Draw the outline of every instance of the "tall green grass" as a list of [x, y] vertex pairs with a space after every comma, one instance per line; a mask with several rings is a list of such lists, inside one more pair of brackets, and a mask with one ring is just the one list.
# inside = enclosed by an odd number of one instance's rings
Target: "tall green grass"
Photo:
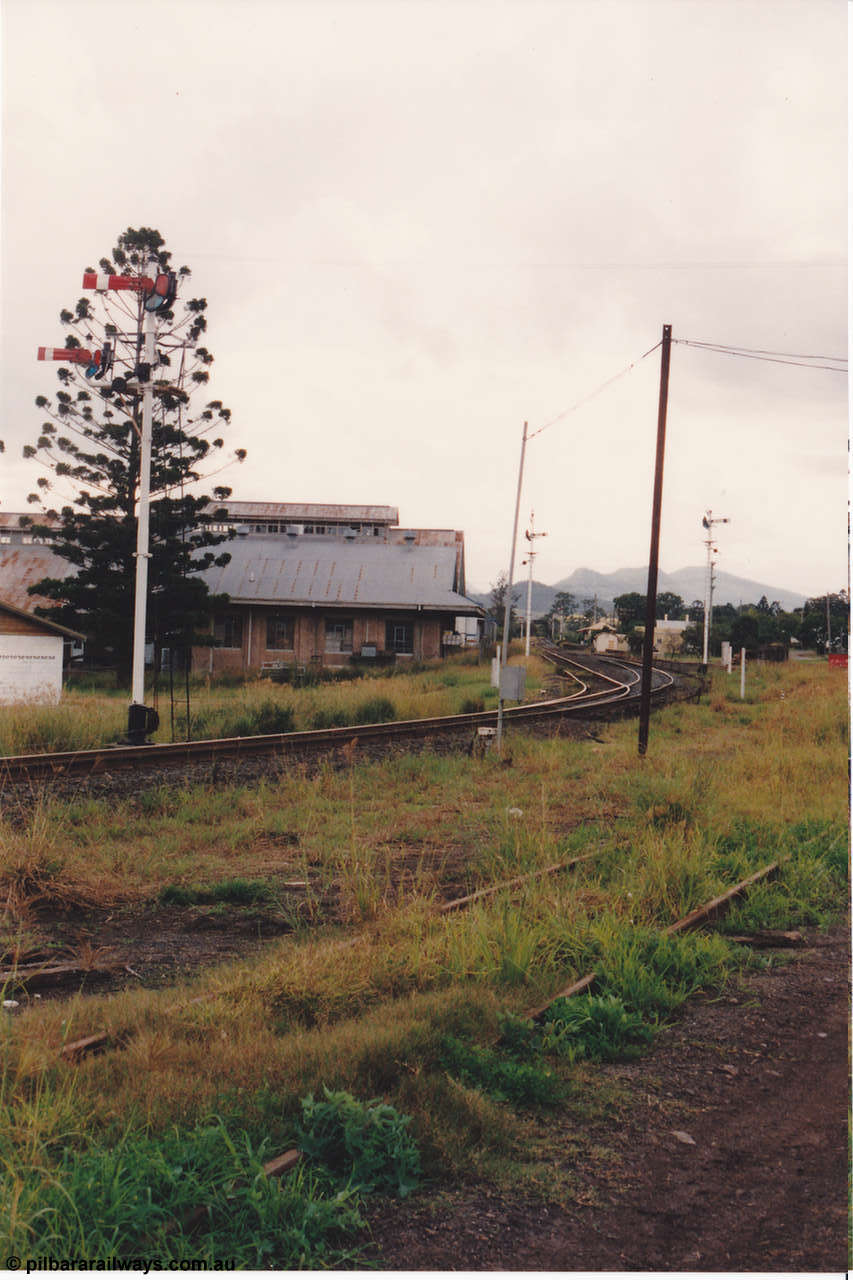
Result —
[[[490, 667], [468, 653], [438, 663], [388, 669], [380, 673], [346, 672], [346, 677], [293, 688], [257, 678], [213, 682], [192, 681], [189, 721], [183, 697], [176, 699], [174, 714], [175, 739], [231, 737], [363, 723], [457, 714], [473, 699], [495, 706], [498, 694], [490, 687]], [[57, 707], [0, 706], [0, 756], [92, 748], [118, 741], [126, 734], [128, 694], [80, 679], [67, 686]], [[169, 700], [164, 691], [146, 690], [147, 701], [157, 704], [161, 722], [153, 740], [167, 742], [173, 734]], [[527, 658], [529, 696], [536, 694], [546, 667], [539, 658]]]

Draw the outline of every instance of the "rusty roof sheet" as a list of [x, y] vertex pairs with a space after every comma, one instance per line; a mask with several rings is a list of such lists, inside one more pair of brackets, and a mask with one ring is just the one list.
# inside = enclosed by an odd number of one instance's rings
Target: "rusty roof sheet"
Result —
[[211, 567], [201, 575], [213, 593], [226, 592], [234, 602], [361, 608], [428, 608], [463, 615], [482, 614], [480, 605], [454, 590], [457, 565], [456, 549], [449, 546], [411, 546], [355, 540], [351, 543], [306, 535], [293, 542], [264, 536], [233, 540], [226, 548], [232, 557], [228, 565]]
[[21, 519], [31, 524], [39, 524], [57, 528], [61, 523], [56, 517], [49, 517], [43, 513], [5, 512], [0, 512], [0, 529], [8, 529], [19, 530], [27, 526], [21, 524]]
[[66, 578], [75, 572], [74, 566], [56, 554], [46, 544], [26, 544], [0, 545], [0, 599], [17, 608], [30, 611], [37, 605], [49, 605], [55, 602], [41, 596], [29, 594], [27, 588], [46, 577]]
[[233, 516], [290, 521], [296, 523], [328, 520], [343, 521], [364, 521], [395, 525], [399, 522], [398, 508], [387, 506], [304, 503], [281, 503], [226, 500], [214, 505], [225, 509]]

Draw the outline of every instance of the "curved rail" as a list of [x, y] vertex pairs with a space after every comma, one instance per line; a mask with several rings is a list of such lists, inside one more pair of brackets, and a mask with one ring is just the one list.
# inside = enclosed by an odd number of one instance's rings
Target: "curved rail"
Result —
[[[355, 746], [423, 739], [444, 734], [455, 736], [497, 723], [497, 710], [473, 713], [316, 730], [136, 746], [114, 745], [92, 749], [0, 757], [0, 782], [81, 775], [143, 767], [164, 767], [196, 761], [222, 760], [282, 752], [312, 755], [321, 750], [348, 750]], [[580, 691], [504, 709], [504, 720], [522, 723], [578, 714], [639, 697], [640, 672], [628, 663], [608, 657], [585, 656], [584, 660], [548, 644], [540, 648], [541, 655], [558, 666], [574, 667], [608, 686], [594, 693], [584, 681]], [[670, 674], [655, 668], [653, 672], [653, 694], [675, 683]], [[617, 675], [603, 673], [602, 665], [616, 670]]]

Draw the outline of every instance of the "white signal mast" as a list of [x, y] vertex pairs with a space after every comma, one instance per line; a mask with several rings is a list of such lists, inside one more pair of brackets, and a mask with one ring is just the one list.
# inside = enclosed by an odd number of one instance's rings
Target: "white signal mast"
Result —
[[525, 537], [531, 545], [527, 555], [527, 559], [521, 562], [529, 567], [526, 607], [526, 627], [525, 656], [530, 656], [531, 621], [532, 584], [533, 578], [533, 566], [536, 555], [534, 544], [536, 538], [547, 536], [546, 532], [534, 533], [534, 512], [531, 510], [530, 528], [525, 531]]
[[709, 651], [709, 641], [712, 618], [715, 561], [713, 556], [718, 554], [713, 529], [716, 524], [730, 523], [729, 518], [713, 516], [712, 511], [708, 509], [702, 519], [702, 525], [706, 532], [705, 542], [706, 550], [706, 585], [703, 636], [703, 664], [707, 666]]
[[[83, 287], [99, 292], [124, 291], [137, 294], [141, 298], [143, 321], [132, 379], [114, 378], [110, 390], [141, 395], [141, 421], [134, 424], [139, 436], [140, 458], [137, 503], [137, 540], [134, 609], [131, 701], [128, 710], [128, 742], [142, 744], [158, 724], [156, 712], [144, 704], [144, 670], [148, 577], [150, 484], [153, 414], [153, 384], [158, 358], [156, 347], [156, 313], [169, 310], [176, 297], [177, 275], [170, 271], [156, 271], [152, 277], [140, 274], [121, 275], [86, 271], [83, 276]], [[107, 343], [101, 352], [76, 349], [40, 347], [37, 354], [38, 360], [56, 360], [87, 365], [86, 376], [101, 380], [112, 369], [115, 353], [112, 344]]]

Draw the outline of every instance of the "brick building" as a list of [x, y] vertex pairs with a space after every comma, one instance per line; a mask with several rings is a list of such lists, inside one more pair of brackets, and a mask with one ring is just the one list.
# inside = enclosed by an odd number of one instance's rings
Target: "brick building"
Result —
[[213, 594], [227, 593], [231, 604], [213, 620], [216, 646], [194, 650], [194, 670], [251, 672], [282, 664], [340, 666], [354, 659], [421, 660], [439, 658], [460, 641], [463, 619], [483, 619], [483, 608], [465, 596], [463, 534], [456, 530], [400, 528], [396, 508], [233, 502], [223, 503], [229, 517], [224, 527], [233, 527], [237, 536], [226, 547], [232, 558], [227, 566], [206, 570], [203, 576]]

